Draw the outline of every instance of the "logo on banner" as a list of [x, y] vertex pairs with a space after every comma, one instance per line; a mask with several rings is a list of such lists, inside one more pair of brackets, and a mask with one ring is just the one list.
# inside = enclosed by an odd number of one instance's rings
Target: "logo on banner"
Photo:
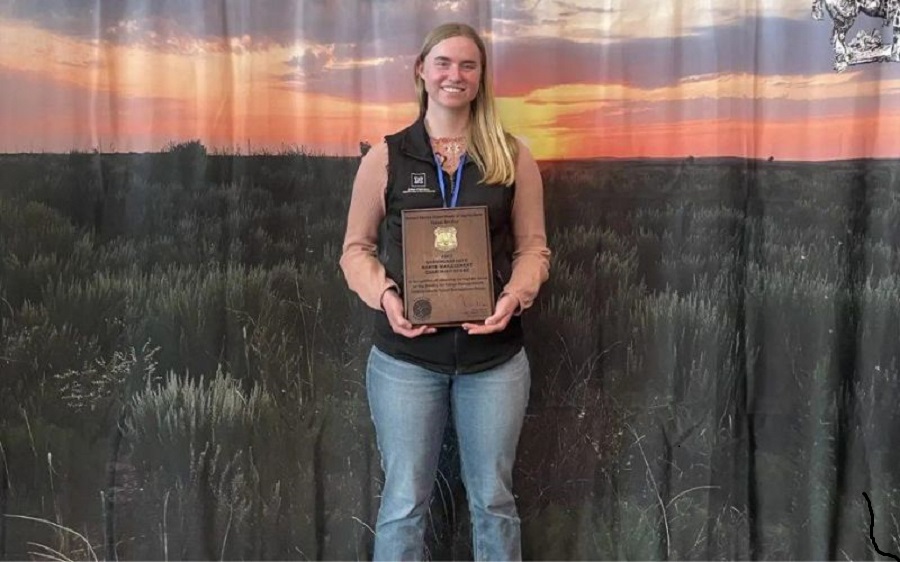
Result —
[[[843, 72], [848, 66], [876, 62], [900, 62], [900, 0], [813, 0], [812, 15], [815, 20], [823, 20], [826, 13], [831, 17], [833, 24], [832, 42], [835, 55], [834, 68], [837, 72]], [[859, 30], [854, 38], [848, 42], [846, 36], [859, 14], [882, 20], [882, 26], [892, 26], [892, 41], [890, 45], [884, 43], [881, 29], [876, 28], [871, 31]]]

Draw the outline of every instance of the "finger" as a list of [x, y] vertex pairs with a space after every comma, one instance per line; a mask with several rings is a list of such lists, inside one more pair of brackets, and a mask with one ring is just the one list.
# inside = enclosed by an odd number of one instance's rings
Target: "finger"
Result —
[[413, 327], [411, 322], [397, 310], [392, 309], [387, 312], [389, 322], [395, 331], [399, 329], [406, 330], [412, 329]]
[[471, 335], [481, 335], [499, 332], [504, 330], [508, 323], [508, 317], [498, 323], [490, 325], [484, 324], [463, 324], [462, 327]]
[[502, 320], [504, 316], [508, 316], [508, 313], [504, 313], [497, 310], [495, 313], [488, 317], [481, 323], [466, 323], [462, 324], [462, 328], [469, 329], [466, 327], [475, 327], [490, 326], [498, 324]]
[[413, 331], [413, 326], [407, 321], [399, 321], [397, 322], [392, 322], [391, 326], [394, 332], [398, 334], [406, 335]]
[[405, 335], [413, 331], [413, 327], [407, 322], [406, 324], [400, 323], [391, 323], [392, 330], [396, 333]]
[[422, 325], [415, 328], [399, 330], [395, 330], [395, 332], [408, 338], [412, 338], [420, 336], [426, 334], [434, 333], [436, 329], [432, 327], [426, 325]]
[[500, 313], [496, 313], [485, 321], [485, 325], [500, 326], [502, 330], [509, 322], [512, 316], [512, 312], [508, 312]]
[[493, 316], [502, 316], [511, 317], [515, 312], [518, 307], [518, 303], [513, 297], [508, 297], [501, 299], [497, 306]]
[[484, 320], [484, 325], [488, 326], [498, 324], [501, 320], [506, 314], [498, 311], [489, 317]]
[[484, 335], [502, 331], [503, 328], [497, 325], [492, 326], [478, 325], [468, 325], [471, 326], [465, 329], [469, 335]]

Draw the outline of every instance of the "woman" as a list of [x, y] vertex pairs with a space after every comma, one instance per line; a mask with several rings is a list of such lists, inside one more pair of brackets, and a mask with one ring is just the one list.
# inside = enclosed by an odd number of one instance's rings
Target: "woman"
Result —
[[[520, 526], [512, 493], [512, 469], [529, 393], [530, 377], [519, 314], [531, 306], [550, 269], [544, 224], [542, 183], [537, 165], [527, 148], [504, 130], [496, 113], [484, 42], [469, 25], [448, 23], [435, 28], [426, 38], [413, 70], [420, 111], [416, 122], [373, 147], [362, 160], [353, 187], [341, 265], [349, 287], [377, 312], [372, 348], [367, 367], [367, 392], [386, 478], [376, 527], [375, 560], [422, 559], [426, 518], [446, 422], [451, 417], [458, 437], [462, 472], [473, 521], [473, 552], [476, 560], [521, 559]], [[459, 327], [414, 326], [403, 314], [403, 277], [401, 209], [476, 205], [488, 206], [496, 303], [494, 313], [482, 323], [466, 323]]]

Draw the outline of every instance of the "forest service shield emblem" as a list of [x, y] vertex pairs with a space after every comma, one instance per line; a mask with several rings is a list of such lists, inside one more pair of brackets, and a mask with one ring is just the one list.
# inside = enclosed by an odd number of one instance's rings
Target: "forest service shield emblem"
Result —
[[458, 244], [457, 237], [457, 231], [455, 227], [438, 227], [434, 229], [435, 239], [435, 248], [440, 251], [445, 252], [451, 251], [457, 248]]

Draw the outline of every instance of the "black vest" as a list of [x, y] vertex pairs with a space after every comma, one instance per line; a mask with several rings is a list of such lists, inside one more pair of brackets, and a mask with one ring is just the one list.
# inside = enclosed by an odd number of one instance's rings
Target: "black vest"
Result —
[[[388, 176], [385, 198], [386, 215], [379, 228], [379, 259], [384, 265], [388, 276], [403, 288], [403, 275], [401, 211], [405, 209], [437, 208], [444, 207], [433, 153], [423, 121], [419, 119], [409, 127], [385, 138], [388, 149]], [[393, 333], [385, 313], [379, 312], [375, 318], [374, 344], [388, 355], [443, 373], [454, 374], [478, 372], [501, 364], [516, 354], [522, 348], [522, 330], [519, 317], [514, 315], [504, 332], [487, 335], [469, 335], [460, 328], [439, 328], [436, 333], [410, 339]], [[482, 175], [476, 163], [467, 160], [464, 165], [457, 206], [483, 205], [488, 207], [495, 295], [498, 296], [510, 277], [514, 244], [511, 215], [515, 186], [487, 185], [481, 182]], [[449, 174], [441, 170], [447, 189], [452, 184]]]

